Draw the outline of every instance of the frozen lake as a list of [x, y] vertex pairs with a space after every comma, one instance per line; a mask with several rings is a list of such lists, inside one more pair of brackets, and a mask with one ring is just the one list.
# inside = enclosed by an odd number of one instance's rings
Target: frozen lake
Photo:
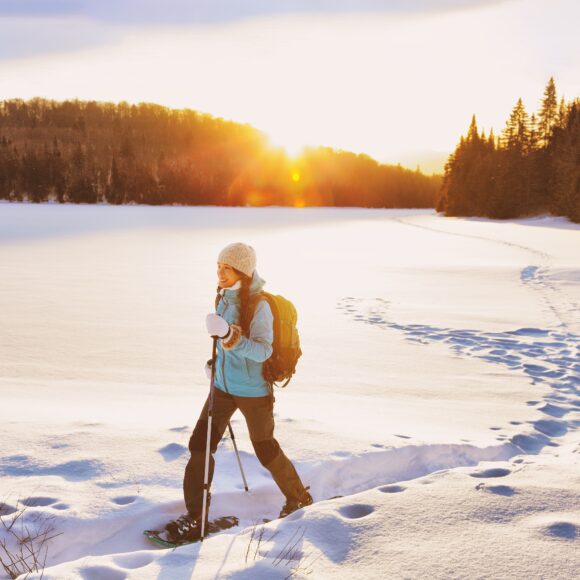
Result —
[[[474, 468], [481, 461], [507, 469], [501, 483], [517, 476], [515, 466], [528, 465], [519, 499], [534, 518], [542, 501], [554, 503], [555, 520], [521, 521], [506, 538], [506, 551], [492, 551], [499, 560], [490, 577], [546, 574], [560, 561], [562, 578], [580, 564], [579, 392], [580, 382], [580, 227], [558, 217], [508, 221], [442, 218], [430, 210], [134, 207], [4, 204], [0, 204], [0, 499], [13, 506], [19, 496], [49, 498], [32, 510], [53, 515], [62, 532], [48, 553], [55, 577], [100, 578], [83, 559], [92, 555], [106, 578], [189, 578], [192, 573], [148, 546], [139, 531], [181, 512], [181, 477], [187, 458], [187, 441], [209, 387], [203, 369], [212, 347], [203, 322], [215, 298], [217, 254], [229, 242], [244, 241], [257, 249], [259, 274], [267, 281], [266, 290], [289, 297], [297, 306], [303, 353], [295, 379], [276, 397], [277, 438], [319, 500], [344, 495], [336, 509], [326, 501], [307, 509], [305, 544], [320, 555], [313, 569], [314, 576], [364, 577], [359, 546], [352, 535], [342, 540], [349, 548], [337, 555], [319, 533], [339, 534], [338, 519], [366, 538], [365, 516], [348, 517], [355, 494], [373, 494], [378, 486], [416, 481], [436, 472], [440, 503], [418, 482], [416, 503], [405, 505], [405, 494], [379, 494], [368, 514], [383, 523], [373, 528], [387, 543], [395, 532], [407, 544], [381, 548], [367, 561], [369, 577], [379, 577], [382, 557], [395, 572], [450, 578], [454, 569], [438, 567], [439, 557], [458, 539], [447, 529], [448, 546], [433, 546], [420, 557], [409, 545], [421, 537], [413, 516], [439, 521], [438, 509], [472, 497]], [[283, 499], [253, 455], [242, 418], [232, 421], [250, 477], [251, 495], [244, 495], [229, 441], [218, 449], [213, 515], [237, 511], [246, 526], [276, 513]], [[277, 578], [267, 559], [249, 564], [233, 554], [224, 558], [228, 542], [221, 536], [204, 543], [205, 556], [188, 546], [199, 577], [225, 576]], [[473, 554], [455, 560], [467, 577], [483, 573], [475, 547], [490, 538], [495, 505], [483, 502], [481, 508], [490, 517], [474, 535]], [[511, 553], [526, 545], [540, 551], [546, 541], [551, 551], [544, 562], [507, 568]], [[120, 565], [120, 552], [139, 554], [141, 566]], [[561, 522], [572, 527], [551, 543], [550, 527]], [[406, 524], [388, 523], [391, 508], [407, 514]], [[451, 508], [457, 531], [473, 520]], [[544, 486], [551, 490], [535, 496], [528, 486]]]

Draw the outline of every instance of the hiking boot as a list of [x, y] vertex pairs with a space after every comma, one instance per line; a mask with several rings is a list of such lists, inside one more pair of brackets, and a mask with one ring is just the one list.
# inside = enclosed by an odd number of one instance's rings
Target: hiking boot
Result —
[[192, 542], [199, 540], [201, 537], [201, 521], [188, 514], [184, 514], [175, 520], [168, 523], [165, 527], [165, 539], [169, 542], [177, 544]]
[[306, 487], [303, 496], [298, 500], [287, 500], [282, 509], [279, 515], [280, 518], [283, 518], [297, 510], [309, 505], [313, 504], [313, 499], [308, 491], [309, 487]]

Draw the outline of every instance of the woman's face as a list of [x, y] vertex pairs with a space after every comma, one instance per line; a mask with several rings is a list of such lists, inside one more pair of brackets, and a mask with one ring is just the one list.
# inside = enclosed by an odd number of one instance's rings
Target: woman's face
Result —
[[235, 284], [242, 277], [232, 267], [226, 264], [218, 262], [218, 268], [217, 273], [219, 286], [222, 288], [228, 288]]

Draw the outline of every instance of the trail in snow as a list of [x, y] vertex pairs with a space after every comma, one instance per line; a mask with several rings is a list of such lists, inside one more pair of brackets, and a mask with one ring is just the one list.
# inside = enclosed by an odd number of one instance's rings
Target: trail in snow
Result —
[[[452, 351], [458, 355], [471, 356], [496, 364], [500, 364], [515, 372], [521, 372], [531, 379], [532, 384], [546, 384], [552, 389], [539, 400], [531, 399], [526, 403], [545, 414], [547, 418], [531, 422], [531, 430], [511, 437], [511, 442], [527, 453], [537, 453], [546, 445], [557, 446], [555, 439], [566, 434], [569, 428], [575, 428], [580, 425], [576, 414], [580, 409], [580, 336], [571, 333], [532, 328], [523, 328], [507, 332], [487, 332], [465, 329], [440, 328], [428, 325], [414, 324], [405, 325], [390, 321], [388, 317], [388, 302], [382, 299], [366, 300], [347, 297], [340, 301], [337, 307], [354, 320], [385, 329], [391, 329], [403, 332], [409, 341], [426, 345], [435, 342], [447, 343]], [[498, 431], [498, 440], [507, 439], [501, 432], [501, 426], [491, 428]]]
[[531, 254], [540, 265], [528, 265], [521, 271], [520, 279], [525, 286], [538, 293], [541, 301], [559, 322], [561, 327], [568, 329], [570, 325], [576, 328], [580, 323], [580, 305], [566, 296], [560, 287], [552, 282], [550, 273], [553, 266], [554, 258], [546, 252], [513, 242], [495, 239], [483, 236], [449, 231], [410, 222], [402, 218], [394, 217], [391, 220], [406, 226], [414, 227], [441, 234], [479, 240], [498, 245], [519, 249]]
[[[481, 472], [474, 467], [481, 462], [507, 460], [519, 454], [519, 448], [506, 442], [495, 446], [481, 448], [466, 444], [409, 445], [397, 448], [393, 447], [342, 458], [338, 457], [323, 461], [295, 463], [305, 481], [309, 484], [315, 501], [319, 502], [335, 496], [347, 497], [378, 487], [382, 493], [399, 493], [408, 489], [404, 482], [457, 467], [473, 467], [472, 477], [480, 477]], [[54, 540], [51, 547], [51, 566], [89, 556], [117, 555], [121, 538], [124, 551], [138, 551], [147, 546], [141, 534], [144, 527], [157, 528], [181, 513], [183, 508], [181, 499], [161, 503], [136, 494], [113, 497], [112, 502], [118, 508], [105, 511], [97, 518], [87, 518], [81, 513], [75, 515], [70, 511], [74, 507], [63, 502], [57, 497], [34, 495], [21, 499], [20, 505], [50, 508], [52, 522], [64, 535]], [[211, 518], [235, 514], [240, 520], [239, 526], [220, 533], [236, 535], [243, 529], [259, 523], [264, 519], [276, 519], [281, 504], [280, 495], [270, 481], [262, 485], [254, 486], [249, 494], [241, 490], [212, 494]], [[222, 469], [228, 469], [235, 465], [236, 460], [233, 452], [221, 445], [219, 461]], [[16, 512], [16, 505], [3, 504], [3, 516]], [[252, 472], [258, 468], [249, 456], [244, 458], [244, 464]], [[353, 513], [345, 517], [357, 518], [354, 514], [361, 506], [355, 502], [347, 507]], [[71, 544], [70, 539], [74, 533], [75, 542]], [[507, 470], [505, 476], [513, 471]]]

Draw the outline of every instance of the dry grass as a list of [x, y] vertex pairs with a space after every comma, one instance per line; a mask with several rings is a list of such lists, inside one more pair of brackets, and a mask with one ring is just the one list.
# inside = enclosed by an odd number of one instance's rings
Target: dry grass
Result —
[[10, 579], [20, 578], [24, 580], [34, 573], [40, 573], [42, 578], [47, 559], [49, 542], [60, 534], [55, 532], [54, 518], [41, 513], [30, 513], [27, 506], [21, 505], [18, 500], [16, 509], [9, 508], [7, 504], [0, 502], [0, 564]]

